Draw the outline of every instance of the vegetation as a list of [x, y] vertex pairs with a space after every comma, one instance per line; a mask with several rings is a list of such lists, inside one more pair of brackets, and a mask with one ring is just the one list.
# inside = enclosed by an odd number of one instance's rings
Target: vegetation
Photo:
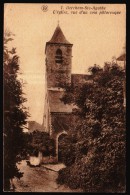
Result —
[[4, 191], [9, 191], [10, 189], [10, 180], [15, 177], [19, 178], [22, 177], [23, 173], [19, 172], [19, 171], [16, 165], [21, 159], [21, 154], [24, 146], [23, 129], [26, 124], [27, 113], [26, 109], [23, 105], [23, 104], [26, 100], [23, 96], [22, 85], [24, 84], [18, 79], [19, 69], [19, 58], [17, 54], [16, 53], [16, 48], [12, 48], [10, 51], [7, 46], [8, 42], [13, 40], [12, 38], [13, 34], [9, 32], [5, 32], [4, 37], [4, 59], [3, 57], [4, 64], [3, 68], [4, 84], [4, 132]]
[[[88, 69], [93, 77], [82, 85], [74, 86], [67, 87], [64, 97], [61, 99], [66, 103], [72, 103], [77, 106], [77, 108], [74, 113], [76, 120], [76, 126], [74, 125], [69, 136], [70, 141], [66, 150], [72, 148], [76, 152], [72, 152], [70, 156], [71, 159], [73, 159], [72, 163], [68, 163], [68, 166], [60, 171], [57, 182], [61, 184], [65, 183], [71, 188], [82, 188], [86, 192], [125, 192], [125, 142], [126, 138], [125, 131], [125, 110], [123, 106], [123, 84], [125, 76], [123, 70], [114, 62], [108, 65], [110, 66], [105, 66], [104, 70], [96, 65]], [[66, 160], [69, 159], [66, 152], [65, 158]]]
[[25, 152], [26, 154], [38, 156], [38, 153], [41, 152], [43, 153], [43, 156], [50, 156], [50, 155], [54, 156], [55, 154], [55, 145], [54, 140], [50, 138], [49, 134], [45, 132], [43, 132], [36, 130], [31, 133], [27, 133], [25, 134], [26, 146]]
[[73, 164], [75, 160], [76, 154], [75, 146], [73, 142], [72, 144], [72, 139], [68, 136], [63, 135], [63, 136], [64, 137], [59, 139], [59, 144], [58, 142], [59, 146], [58, 157], [58, 161], [63, 163], [67, 166], [69, 166]]

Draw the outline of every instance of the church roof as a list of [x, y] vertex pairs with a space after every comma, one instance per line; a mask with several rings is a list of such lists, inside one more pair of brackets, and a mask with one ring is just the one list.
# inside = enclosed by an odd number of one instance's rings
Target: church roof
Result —
[[48, 95], [50, 110], [50, 112], [54, 112], [65, 113], [71, 113], [72, 111], [72, 105], [64, 104], [65, 103], [61, 101], [60, 98], [62, 98], [62, 97], [64, 93], [64, 91], [58, 91], [48, 90]]
[[50, 41], [46, 42], [49, 43], [57, 43], [68, 44], [72, 44], [68, 41], [67, 41], [59, 25], [58, 25], [55, 30], [53, 35]]

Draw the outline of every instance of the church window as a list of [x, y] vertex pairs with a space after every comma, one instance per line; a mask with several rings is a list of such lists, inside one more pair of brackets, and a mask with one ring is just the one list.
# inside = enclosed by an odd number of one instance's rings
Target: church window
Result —
[[55, 58], [55, 62], [61, 64], [63, 62], [62, 51], [59, 49], [57, 49]]

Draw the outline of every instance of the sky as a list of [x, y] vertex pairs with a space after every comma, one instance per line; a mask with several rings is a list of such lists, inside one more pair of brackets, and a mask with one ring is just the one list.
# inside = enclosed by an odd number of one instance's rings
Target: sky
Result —
[[17, 53], [20, 58], [20, 70], [22, 74], [20, 76], [26, 84], [24, 85], [23, 90], [27, 99], [26, 105], [31, 116], [28, 120], [34, 120], [42, 125], [43, 119], [45, 89], [45, 43], [50, 40], [59, 21], [59, 24], [67, 40], [73, 44], [72, 53], [72, 73], [87, 74], [88, 67], [97, 64], [103, 66], [105, 61], [111, 61], [113, 56], [118, 57], [122, 52], [125, 45], [126, 37], [126, 11], [125, 4], [54, 4], [24, 3], [20, 4], [14, 3], [6, 3], [4, 9], [4, 29], [8, 29], [15, 34], [14, 40], [10, 43], [9, 47], [17, 47]]

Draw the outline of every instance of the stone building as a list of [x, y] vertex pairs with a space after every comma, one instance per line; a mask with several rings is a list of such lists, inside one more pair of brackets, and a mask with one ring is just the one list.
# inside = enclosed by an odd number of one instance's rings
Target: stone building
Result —
[[73, 120], [73, 116], [72, 112], [73, 108], [73, 105], [68, 105], [63, 103], [60, 99], [62, 98], [64, 91], [64, 86], [67, 84], [75, 84], [80, 82], [82, 83], [89, 79], [89, 75], [76, 74], [72, 74], [71, 72], [72, 62], [72, 50], [73, 44], [70, 43], [65, 37], [59, 25], [58, 25], [55, 30], [53, 35], [50, 41], [46, 42], [45, 52], [46, 58], [46, 68], [45, 79], [46, 83], [45, 86], [46, 88], [44, 113], [43, 122], [44, 130], [49, 133], [51, 137], [53, 137], [56, 141], [56, 152], [58, 155], [58, 139], [61, 134], [66, 134], [69, 130], [70, 126], [70, 122]]

